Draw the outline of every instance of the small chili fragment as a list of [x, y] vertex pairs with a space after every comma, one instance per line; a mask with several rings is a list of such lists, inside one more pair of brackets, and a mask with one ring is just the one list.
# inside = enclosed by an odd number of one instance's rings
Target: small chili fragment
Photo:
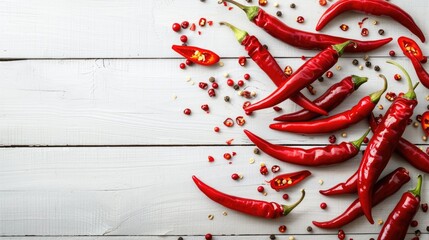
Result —
[[285, 67], [284, 70], [285, 75], [289, 76], [293, 74], [293, 70], [291, 66], [289, 66], [289, 65]]
[[218, 83], [214, 82], [212, 84], [212, 88], [217, 89], [218, 89], [219, 86]]
[[422, 114], [421, 123], [422, 128], [424, 132], [428, 137], [429, 135], [429, 111], [427, 111]]
[[208, 156], [208, 161], [210, 162], [214, 162], [214, 160], [215, 160], [213, 156]]
[[246, 75], [245, 73], [243, 77], [245, 80], [249, 80], [250, 78], [250, 74], [246, 73]]
[[232, 118], [228, 118], [223, 122], [226, 127], [232, 127], [234, 124], [234, 122]]
[[277, 106], [275, 106], [274, 105], [273, 110], [277, 112], [282, 111], [282, 108]]
[[394, 77], [394, 79], [398, 81], [402, 79], [401, 75], [399, 74], [395, 74]]
[[329, 143], [333, 144], [334, 143], [336, 142], [336, 136], [334, 135], [330, 135], [328, 139]]
[[240, 66], [245, 66], [247, 61], [246, 57], [242, 56], [241, 55], [238, 59], [238, 62]]
[[209, 108], [208, 104], [203, 104], [201, 107], [202, 110], [208, 113], [209, 113]]
[[239, 116], [237, 117], [236, 118], [236, 122], [239, 126], [243, 126], [246, 122], [243, 116]]
[[239, 80], [237, 83], [238, 86], [242, 87], [244, 85], [244, 81], [243, 80]]
[[284, 200], [288, 200], [289, 199], [289, 195], [286, 193], [282, 195], [282, 197]]
[[277, 191], [293, 186], [297, 184], [306, 178], [311, 175], [311, 172], [307, 170], [303, 170], [303, 171], [288, 173], [277, 176], [273, 179], [269, 181], [271, 188]]
[[199, 82], [198, 86], [202, 89], [204, 89], [204, 90], [208, 88], [208, 84], [204, 82]]
[[422, 203], [421, 206], [423, 212], [427, 212], [428, 210], [428, 204], [426, 203]]
[[286, 232], [287, 228], [285, 225], [281, 225], [280, 227], [279, 225], [279, 232], [283, 233]]
[[333, 72], [331, 71], [327, 71], [326, 74], [327, 79], [328, 78], [332, 78], [333, 76]]
[[347, 31], [349, 28], [349, 26], [345, 24], [341, 24], [343, 25], [340, 25], [340, 29], [343, 31]]
[[300, 16], [298, 16], [296, 21], [299, 23], [304, 23], [304, 17]]
[[187, 29], [189, 26], [189, 22], [188, 21], [184, 21], [181, 23], [181, 27], [184, 29]]
[[209, 50], [193, 46], [186, 46], [174, 45], [173, 44], [172, 49], [187, 59], [193, 62], [198, 64], [207, 66], [215, 64], [219, 62], [220, 58], [217, 54]]
[[206, 20], [205, 18], [200, 18], [199, 22], [199, 26], [205, 26], [207, 21]]
[[216, 95], [216, 93], [214, 89], [212, 88], [208, 90], [208, 93], [209, 97], [215, 97]]
[[232, 157], [230, 153], [224, 153], [223, 157], [225, 158], [223, 159], [230, 160]]
[[280, 171], [280, 166], [276, 165], [274, 165], [271, 167], [271, 171], [274, 173], [276, 173]]
[[361, 33], [362, 36], [368, 36], [369, 34], [369, 30], [366, 28], [362, 28]]
[[191, 31], [195, 31], [196, 30], [196, 26], [193, 22], [190, 28]]
[[268, 170], [268, 169], [264, 163], [261, 163], [260, 168], [260, 173], [263, 175], [267, 175], [269, 173]]
[[319, 0], [319, 4], [322, 6], [325, 6], [327, 3], [327, 1], [325, 0]]

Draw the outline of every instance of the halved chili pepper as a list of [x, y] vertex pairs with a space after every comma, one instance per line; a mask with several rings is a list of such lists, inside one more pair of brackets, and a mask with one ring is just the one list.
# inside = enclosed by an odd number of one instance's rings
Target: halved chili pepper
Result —
[[403, 36], [398, 39], [398, 43], [403, 52], [411, 61], [418, 77], [421, 83], [427, 88], [429, 88], [429, 73], [423, 68], [422, 63], [426, 61], [427, 59], [426, 57], [422, 55], [422, 52], [420, 48], [415, 41], [409, 38]]
[[383, 118], [376, 130], [374, 130], [374, 134], [367, 146], [358, 171], [358, 193], [362, 208], [365, 215], [370, 223], [374, 223], [371, 213], [372, 193], [374, 185], [376, 181], [387, 164], [402, 135], [405, 130], [409, 119], [412, 115], [415, 107], [417, 105], [416, 96], [410, 77], [404, 68], [397, 63], [392, 61], [387, 61], [388, 63], [393, 64], [402, 70], [408, 82], [409, 88], [408, 92], [397, 98], [395, 100], [389, 108]]
[[[384, 177], [376, 183], [375, 188], [373, 195], [374, 201], [372, 204], [373, 207], [381, 202], [398, 191], [402, 186], [410, 180], [409, 172], [404, 168], [400, 167]], [[363, 215], [359, 199], [356, 199], [342, 214], [335, 218], [331, 220], [323, 222], [313, 221], [312, 223], [316, 226], [320, 228], [325, 228], [329, 229], [336, 228], [340, 228], [350, 223], [354, 220]]]
[[405, 192], [402, 196], [400, 200], [395, 207], [388, 217], [384, 224], [378, 237], [378, 240], [400, 240], [405, 239], [408, 227], [419, 209], [421, 192], [422, 182], [422, 177], [423, 176], [419, 175], [417, 185], [415, 189]]
[[427, 111], [422, 114], [421, 125], [423, 130], [428, 137], [429, 133], [429, 111]]
[[307, 170], [303, 170], [303, 171], [294, 172], [290, 173], [282, 174], [276, 177], [269, 181], [271, 188], [277, 191], [288, 188], [294, 186], [306, 178], [311, 175], [311, 172]]
[[212, 200], [226, 207], [249, 215], [266, 218], [275, 218], [282, 217], [287, 215], [297, 206], [301, 203], [305, 196], [305, 192], [303, 189], [301, 190], [302, 194], [300, 199], [295, 203], [291, 205], [282, 205], [278, 203], [274, 202], [269, 202], [257, 200], [238, 197], [226, 194], [219, 191], [207, 185], [200, 180], [196, 176], [192, 176], [193, 180], [199, 189], [208, 197]]
[[346, 128], [353, 124], [354, 124], [369, 116], [378, 102], [381, 96], [387, 88], [387, 79], [382, 75], [378, 75], [383, 79], [384, 83], [384, 87], [380, 90], [369, 95], [363, 98], [354, 106], [350, 109], [341, 113], [322, 119], [315, 120], [306, 122], [298, 122], [276, 123], [270, 125], [270, 128], [275, 130], [291, 132], [298, 133], [315, 134], [322, 133], [327, 133]]
[[[318, 106], [328, 111], [332, 110], [340, 104], [343, 100], [360, 87], [360, 85], [364, 84], [369, 79], [366, 77], [361, 77], [354, 75], [352, 75], [333, 85], [322, 95], [318, 98], [313, 101]], [[307, 121], [315, 118], [321, 116], [318, 114], [304, 109], [299, 111], [282, 115], [273, 120], [280, 121], [294, 122], [301, 121]]]
[[172, 49], [187, 59], [197, 64], [203, 65], [207, 65], [206, 66], [215, 64], [219, 62], [220, 58], [217, 54], [209, 50], [193, 46], [186, 46], [174, 45], [173, 44]]
[[[269, 77], [273, 81], [276, 86], [280, 86], [284, 82], [288, 81], [289, 76], [286, 76], [284, 72], [275, 59], [270, 53], [259, 41], [255, 36], [251, 36], [246, 32], [230, 24], [225, 22], [221, 22], [220, 25], [225, 25], [231, 28], [235, 36], [240, 44], [244, 46], [249, 55], [252, 59]], [[312, 102], [301, 93], [299, 92], [289, 98], [293, 101], [304, 108], [322, 115], [328, 115], [327, 112]]]
[[407, 28], [412, 32], [418, 36], [422, 42], [425, 42], [425, 37], [423, 33], [414, 21], [411, 16], [399, 7], [387, 1], [373, 0], [340, 0], [333, 4], [324, 12], [316, 26], [316, 30], [319, 31], [333, 19], [337, 16], [344, 12], [351, 11], [357, 11], [378, 16], [384, 15], [392, 18]]
[[[413, 166], [418, 169], [427, 173], [429, 173], [429, 155], [421, 150], [421, 149], [412, 143], [403, 138], [400, 138], [398, 145], [395, 151], [399, 154]], [[372, 130], [376, 129], [378, 124], [373, 114], [371, 114], [369, 118], [369, 122]]]
[[364, 139], [370, 130], [367, 131], [362, 137], [355, 141], [351, 142], [343, 142], [338, 145], [329, 145], [325, 147], [317, 147], [308, 149], [296, 148], [272, 144], [259, 137], [247, 130], [244, 130], [245, 133], [252, 142], [261, 150], [267, 154], [281, 161], [289, 163], [307, 166], [313, 166], [328, 165], [343, 162], [357, 155], [359, 152], [360, 147]]
[[[246, 6], [231, 0], [223, 0], [218, 3], [229, 2], [236, 5], [245, 12], [249, 20], [253, 22], [272, 36], [288, 44], [302, 49], [311, 50], [322, 50], [328, 48], [329, 46], [342, 43], [349, 39], [322, 34], [307, 32], [289, 27], [280, 20], [274, 16], [269, 14], [259, 7], [257, 6]], [[350, 39], [358, 45], [356, 47], [350, 46], [346, 47], [345, 52], [368, 52], [384, 45], [391, 41], [392, 37], [384, 39], [372, 41], [362, 41]]]
[[294, 94], [313, 82], [331, 68], [337, 62], [339, 57], [343, 54], [345, 47], [351, 44], [351, 40], [341, 44], [333, 45], [319, 53], [319, 54], [307, 61], [296, 71], [290, 76], [289, 80], [285, 82], [267, 97], [257, 102], [246, 107], [244, 111], [252, 112], [256, 110], [272, 107], [293, 96]]

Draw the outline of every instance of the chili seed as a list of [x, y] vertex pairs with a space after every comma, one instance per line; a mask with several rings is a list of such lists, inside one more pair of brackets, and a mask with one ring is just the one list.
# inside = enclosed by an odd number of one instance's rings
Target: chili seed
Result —
[[186, 35], [181, 35], [180, 37], [180, 41], [184, 43], [185, 43], [189, 40], [188, 39]]
[[247, 73], [246, 74], [245, 73], [243, 77], [245, 80], [249, 80], [250, 79], [250, 75]]
[[380, 72], [380, 68], [377, 64], [374, 68], [374, 70], [378, 72], [379, 70]]
[[224, 120], [224, 122], [223, 122], [226, 127], [232, 127], [234, 125], [234, 121], [230, 118], [226, 118], [228, 119]]
[[185, 63], [180, 63], [179, 67], [182, 69], [185, 69], [186, 67]]
[[233, 86], [234, 85], [234, 81], [232, 79], [228, 79], [227, 82], [228, 87], [229, 86]]
[[280, 166], [276, 165], [274, 165], [271, 167], [271, 171], [274, 173], [276, 173], [280, 171]]
[[397, 97], [397, 95], [393, 92], [388, 92], [385, 94], [385, 98], [389, 101], [394, 101]]
[[208, 233], [206, 234], [205, 235], [205, 240], [212, 240], [212, 234]]
[[306, 232], [312, 232], [313, 230], [311, 226], [308, 226], [306, 230], [308, 231]]
[[395, 74], [394, 77], [394, 79], [398, 81], [402, 79], [401, 75], [399, 74]]
[[389, 56], [394, 57], [396, 55], [395, 51], [391, 50], [389, 52]]
[[262, 186], [258, 186], [257, 189], [257, 191], [261, 193], [264, 192], [264, 187]]
[[327, 1], [325, 0], [319, 0], [319, 4], [322, 6], [325, 6], [327, 3]]
[[187, 109], [183, 109], [185, 110], [183, 111], [185, 115], [190, 115], [191, 114], [191, 110], [189, 108], [185, 108]]
[[215, 160], [213, 156], [208, 156], [208, 161], [210, 162], [214, 162], [214, 160]]
[[230, 101], [230, 97], [229, 96], [225, 96], [224, 99], [225, 102], [229, 102]]
[[359, 62], [357, 59], [353, 59], [352, 64], [356, 66], [360, 63]]
[[240, 116], [236, 117], [236, 122], [239, 126], [243, 126], [245, 123], [246, 122], [243, 116]]
[[180, 24], [176, 23], [173, 23], [172, 27], [173, 31], [178, 32], [179, 32], [181, 28]]
[[419, 123], [415, 122], [413, 123], [413, 127], [417, 128], [419, 125]]
[[417, 227], [418, 225], [418, 221], [417, 220], [413, 220], [410, 224], [411, 227]]
[[339, 71], [343, 68], [339, 65], [337, 65], [336, 68], [337, 71]]
[[369, 68], [370, 66], [371, 68], [371, 62], [367, 61], [366, 60], [365, 66]]
[[282, 16], [282, 12], [281, 11], [277, 11], [276, 14], [279, 18], [280, 17]]
[[327, 204], [324, 202], [323, 201], [320, 205], [321, 210], [322, 209], [326, 209], [327, 208]]
[[245, 66], [247, 61], [246, 57], [242, 56], [240, 56], [238, 60], [239, 65], [241, 66]]
[[290, 6], [290, 8], [296, 8], [296, 5], [293, 3], [291, 3]]
[[243, 106], [243, 109], [247, 107], [251, 104], [250, 101], [246, 101], [245, 103], [244, 101], [242, 108]]
[[378, 219], [377, 222], [378, 225], [382, 225], [383, 224], [383, 220], [382, 219]]
[[287, 65], [284, 69], [284, 73], [288, 76], [292, 75], [293, 71], [292, 67], [288, 65], [288, 67]]
[[423, 212], [427, 212], [428, 210], [428, 204], [427, 203], [423, 203], [422, 205], [421, 203], [421, 207]]
[[280, 227], [279, 225], [279, 232], [283, 233], [286, 232], [287, 228], [285, 225], [281, 225]]
[[299, 23], [303, 23], [304, 21], [304, 17], [300, 16], [298, 16], [296, 21]]
[[285, 193], [285, 194], [282, 195], [282, 197], [284, 200], [288, 200], [289, 199], [289, 195]]
[[250, 164], [254, 164], [255, 160], [254, 158], [250, 158], [249, 161]]
[[277, 2], [275, 2], [274, 5], [274, 7], [277, 7], [275, 8], [279, 7], [279, 3]]
[[208, 93], [209, 97], [215, 97], [216, 95], [216, 93], [214, 89], [212, 88], [208, 90]]
[[234, 180], [238, 180], [239, 179], [239, 175], [237, 173], [233, 173], [231, 176], [232, 179]]
[[259, 155], [260, 154], [260, 150], [258, 148], [254, 148], [253, 153]]
[[363, 70], [363, 66], [361, 65], [357, 68], [359, 68], [359, 70]]
[[362, 36], [368, 36], [369, 34], [369, 30], [366, 28], [362, 28], [361, 33]]
[[383, 108], [384, 110], [383, 105], [379, 104], [378, 107], [378, 109], [383, 110]]
[[341, 24], [343, 25], [340, 25], [340, 29], [344, 31], [347, 31], [349, 28], [349, 26], [345, 24]]
[[211, 76], [210, 78], [209, 76], [209, 82], [214, 83], [215, 81], [215, 77]]
[[218, 83], [214, 82], [212, 84], [212, 88], [217, 89], [219, 87]]
[[267, 0], [259, 0], [259, 5], [262, 6], [266, 6], [268, 2]]
[[379, 29], [378, 32], [379, 35], [384, 35], [385, 31], [383, 29]]
[[277, 237], [273, 234], [271, 234], [269, 238], [271, 239], [269, 240], [275, 240], [276, 238]]
[[341, 136], [345, 138], [346, 136], [347, 138], [347, 133], [343, 132], [342, 134], [341, 132]]
[[325, 75], [327, 78], [332, 78], [334, 74], [333, 73], [332, 71], [327, 71]]
[[230, 160], [232, 156], [231, 155], [230, 153], [224, 153], [223, 157], [225, 158], [223, 159]]
[[423, 137], [422, 135], [422, 140], [425, 141], [427, 141], [427, 136], [425, 134]]

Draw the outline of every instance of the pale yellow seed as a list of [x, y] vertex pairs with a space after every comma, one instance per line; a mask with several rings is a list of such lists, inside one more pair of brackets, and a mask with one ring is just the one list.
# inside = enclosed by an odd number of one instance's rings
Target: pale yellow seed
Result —
[[240, 96], [243, 96], [243, 91], [241, 90], [236, 93]]
[[289, 236], [288, 240], [295, 240], [295, 237], [293, 236]]
[[196, 83], [193, 81], [191, 81], [190, 84], [193, 85]]
[[346, 136], [347, 138], [347, 133], [344, 132], [340, 135], [345, 138]]
[[383, 224], [383, 220], [382, 219], [378, 219], [378, 222], [377, 220], [378, 225], [382, 225]]
[[187, 76], [186, 79], [187, 82], [191, 81], [191, 77], [189, 76]]
[[260, 164], [261, 167], [265, 166], [265, 164], [266, 163], [262, 162]]
[[274, 5], [274, 7], [279, 7], [279, 3], [277, 2], [275, 2]]
[[359, 70], [363, 70], [363, 66], [361, 65], [357, 68], [359, 68]]
[[342, 68], [340, 65], [337, 65], [336, 68], [336, 70], [340, 71]]
[[419, 125], [419, 123], [418, 122], [414, 122], [413, 125], [414, 127], [418, 127]]
[[174, 94], [172, 97], [173, 100], [176, 100], [177, 98], [176, 94], [175, 96]]
[[229, 73], [226, 73], [226, 72], [222, 75], [226, 78], [230, 77], [229, 76]]
[[427, 96], [426, 97], [426, 101], [429, 101], [429, 95]]
[[267, 196], [267, 192], [264, 192], [263, 195], [266, 196]]
[[224, 65], [225, 64], [221, 61], [217, 64], [219, 64], [219, 66], [223, 67]]
[[254, 164], [255, 163], [255, 159], [254, 158], [250, 158], [249, 161], [250, 164]]
[[241, 174], [239, 174], [239, 178], [242, 179], [245, 177]]
[[383, 106], [380, 104], [379, 106], [378, 104], [378, 109], [383, 110]]
[[208, 218], [209, 220], [213, 220], [214, 219], [214, 215], [210, 214], [209, 213]]
[[378, 23], [378, 21], [374, 20], [372, 22], [373, 25], [377, 25]]
[[255, 97], [257, 95], [255, 91], [252, 91], [251, 94], [252, 97]]
[[292, 180], [288, 180], [287, 182], [288, 184], [292, 184]]
[[424, 135], [422, 138], [423, 141], [427, 141], [427, 136]]
[[323, 185], [324, 182], [323, 179], [320, 179], [319, 182], [320, 185]]
[[228, 213], [225, 211], [223, 211], [222, 214], [223, 216], [227, 216]]

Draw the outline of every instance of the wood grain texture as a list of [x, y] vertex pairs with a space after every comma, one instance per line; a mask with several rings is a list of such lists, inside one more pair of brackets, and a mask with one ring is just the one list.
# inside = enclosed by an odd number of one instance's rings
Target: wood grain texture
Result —
[[[66, 0], [53, 1], [45, 0], [32, 1], [20, 0], [1, 0], [0, 5], [0, 31], [2, 32], [0, 58], [119, 58], [178, 57], [170, 49], [171, 43], [179, 43], [179, 35], [171, 30], [171, 24], [185, 20], [196, 23], [202, 16], [215, 22], [213, 27], [198, 28], [196, 32], [181, 31], [190, 37], [190, 44], [197, 45], [215, 50], [223, 57], [236, 57], [245, 53], [233, 43], [233, 37], [229, 30], [216, 25], [220, 21], [228, 21], [259, 37], [261, 41], [270, 46], [276, 56], [298, 57], [304, 54], [315, 55], [314, 51], [304, 52], [279, 42], [249, 22], [244, 14], [236, 7], [231, 11], [214, 1], [201, 2], [188, 0], [184, 1], [174, 0], [149, 1], [129, 0], [102, 1], [98, 0], [76, 0], [71, 2]], [[370, 36], [363, 38], [357, 23], [366, 15], [355, 13], [348, 13], [337, 18], [322, 31], [325, 33], [359, 39], [378, 39], [377, 29], [384, 28], [386, 37], [396, 37], [402, 35], [412, 36], [410, 32], [398, 23], [386, 17], [372, 17], [364, 24], [370, 31]], [[318, 19], [326, 8], [319, 5], [316, 1], [296, 2], [297, 8], [292, 10], [289, 6], [291, 0], [279, 2], [279, 8], [275, 8], [273, 3], [269, 3], [264, 9], [274, 15], [278, 9], [283, 12], [282, 20], [293, 27], [313, 32]], [[410, 13], [426, 35], [429, 29], [425, 16], [429, 3], [424, 0], [413, 1], [412, 5], [399, 0], [391, 1]], [[398, 49], [397, 44], [393, 42], [387, 46], [370, 54], [385, 57], [390, 49]], [[348, 32], [342, 32], [339, 27], [343, 22], [351, 26]], [[296, 17], [301, 15], [305, 17], [305, 24], [296, 23]], [[426, 43], [422, 45], [426, 53], [429, 50]], [[374, 20], [378, 20], [377, 26], [370, 23]], [[203, 31], [199, 36], [197, 31]]]
[[[281, 192], [272, 191], [265, 182], [273, 177], [272, 173], [265, 177], [259, 173], [259, 164], [264, 161], [269, 168], [275, 164], [281, 165], [282, 173], [304, 169], [299, 166], [279, 162], [264, 154], [253, 155], [253, 147], [231, 147], [227, 148], [213, 147], [141, 147], [136, 148], [14, 148], [1, 150], [2, 168], [0, 178], [0, 235], [6, 236], [13, 235], [59, 236], [66, 235], [202, 235], [208, 232], [218, 235], [264, 235], [278, 232], [278, 227], [283, 224], [288, 226], [287, 234], [307, 234], [306, 229], [313, 220], [327, 220], [341, 213], [357, 197], [352, 195], [348, 196], [326, 197], [319, 194], [318, 190], [326, 188], [346, 179], [358, 168], [359, 156], [342, 164], [328, 167], [308, 168], [313, 174], [300, 185]], [[305, 200], [287, 217], [275, 220], [268, 220], [247, 216], [225, 208], [204, 196], [194, 185], [191, 179], [191, 175], [197, 175], [201, 180], [223, 192], [244, 197], [290, 204], [299, 198], [299, 188], [305, 188], [307, 192]], [[400, 166], [407, 167], [413, 179], [397, 193], [378, 206], [373, 211], [374, 218], [384, 220], [403, 192], [415, 185], [418, 172], [395, 155], [391, 160], [383, 175]], [[380, 225], [370, 225], [363, 217], [343, 228], [348, 234], [377, 233], [380, 229]], [[416, 218], [422, 231], [429, 222], [425, 213], [419, 212]], [[221, 157], [225, 151], [238, 153], [229, 163]], [[422, 199], [429, 199], [429, 185], [425, 176]], [[313, 234], [335, 234], [336, 230], [322, 230], [315, 227]], [[243, 174], [243, 180], [233, 181], [230, 177], [233, 172]], [[264, 196], [256, 190], [258, 185], [264, 185], [268, 194]], [[320, 202], [326, 202], [329, 207], [325, 210], [319, 209]], [[214, 163], [207, 162], [207, 155], [212, 155], [216, 159]], [[290, 200], [286, 201], [281, 198], [284, 192], [290, 194]], [[211, 221], [207, 218], [210, 213], [215, 217]], [[256, 159], [254, 164], [249, 163], [250, 158]], [[323, 186], [318, 180], [324, 180]], [[225, 210], [229, 215], [223, 216]]]
[[[293, 144], [328, 144], [328, 134], [316, 135], [304, 135], [273, 131], [267, 127], [275, 116], [301, 109], [291, 101], [286, 101], [280, 105], [284, 110], [278, 113], [271, 109], [256, 112], [252, 117], [245, 116], [247, 122], [243, 127], [235, 126], [227, 129], [222, 122], [229, 117], [234, 119], [243, 114], [242, 105], [246, 99], [237, 95], [238, 92], [227, 86], [224, 72], [237, 82], [246, 73], [251, 73], [251, 80], [245, 82], [244, 89], [257, 92], [257, 97], [251, 101], [262, 99], [275, 89], [274, 85], [258, 67], [250, 61], [245, 68], [240, 67], [235, 60], [225, 60], [223, 67], [206, 68], [194, 65], [182, 72], [178, 67], [180, 60], [37, 60], [4, 62], [0, 63], [0, 82], [3, 86], [0, 90], [0, 145], [7, 145], [193, 145], [218, 144], [225, 145], [227, 139], [234, 139], [233, 144], [250, 144], [242, 130], [246, 128], [274, 143]], [[381, 88], [381, 80], [372, 68], [361, 70], [351, 64], [351, 58], [340, 59], [341, 70], [332, 69], [334, 77], [321, 83], [317, 81], [313, 84], [318, 96], [334, 83], [349, 75], [353, 74], [370, 77], [370, 80], [331, 113], [338, 113], [350, 108], [364, 96]], [[393, 75], [398, 72], [396, 68], [385, 63], [385, 59], [373, 58], [372, 65], [381, 65], [382, 71], [389, 79], [389, 91], [398, 93], [407, 89], [406, 82], [393, 80]], [[216, 77], [219, 87], [216, 98], [209, 98], [207, 92], [197, 87], [200, 81], [208, 82], [210, 76]], [[367, 129], [367, 123], [364, 121], [346, 130], [336, 131], [337, 138], [344, 131], [348, 133], [348, 140], [356, 139]], [[428, 91], [422, 85], [416, 89], [420, 103], [415, 110], [414, 116], [426, 110]], [[423, 134], [422, 129], [409, 126], [405, 135], [413, 143], [424, 143], [421, 138]], [[281, 66], [291, 65], [295, 70], [304, 62], [299, 59], [280, 59]], [[390, 104], [384, 97], [380, 102], [384, 109], [375, 109], [376, 114], [384, 112]], [[211, 114], [207, 114], [199, 108], [203, 104], [209, 104]], [[410, 70], [410, 63], [401, 57], [398, 61]], [[191, 108], [193, 112], [190, 117], [183, 114], [184, 108]], [[227, 95], [231, 97], [230, 103], [226, 103], [222, 98]], [[222, 130], [217, 134], [213, 130], [216, 125]], [[312, 98], [317, 96], [311, 96], [304, 88], [303, 93]], [[416, 79], [415, 73], [410, 71], [411, 76]]]

